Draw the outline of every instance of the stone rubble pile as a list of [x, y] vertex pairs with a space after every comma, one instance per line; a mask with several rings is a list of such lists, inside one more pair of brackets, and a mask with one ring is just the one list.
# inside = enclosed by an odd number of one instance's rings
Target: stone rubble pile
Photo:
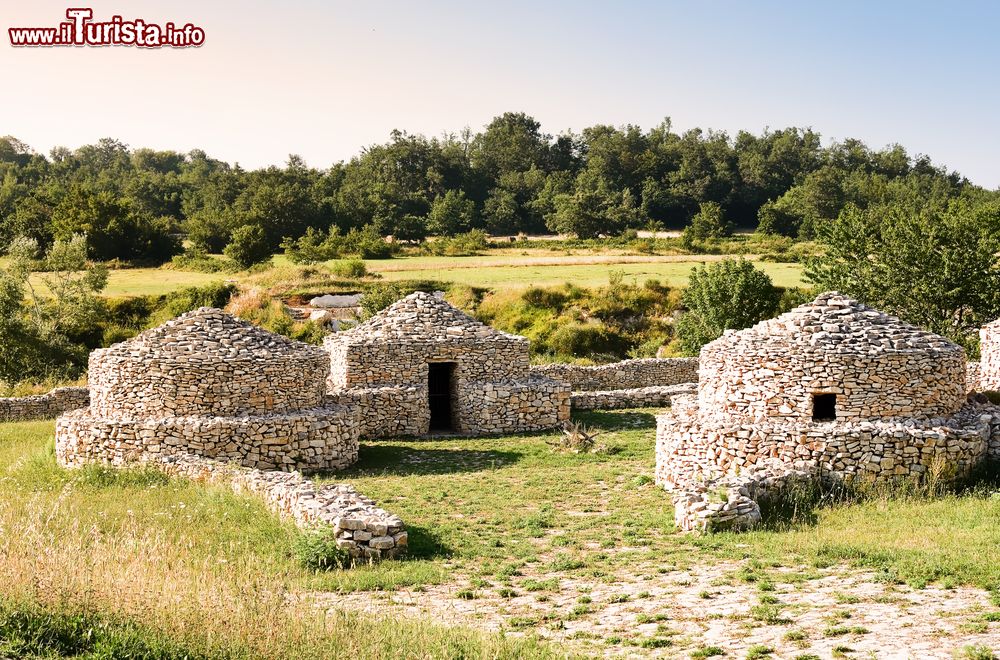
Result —
[[41, 395], [18, 397], [0, 398], [0, 422], [26, 421], [51, 418], [67, 411], [76, 409], [89, 405], [89, 390], [85, 387], [60, 387]]
[[795, 484], [806, 484], [814, 479], [814, 468], [801, 462], [798, 467], [789, 466], [779, 461], [773, 461], [769, 464], [738, 475], [728, 475], [706, 482], [692, 484], [675, 496], [675, 525], [682, 531], [695, 532], [740, 531], [750, 529], [761, 521], [760, 502], [769, 497], [777, 497]]
[[564, 383], [529, 372], [529, 340], [496, 330], [469, 317], [440, 298], [420, 291], [400, 300], [354, 329], [327, 336], [324, 344], [330, 359], [329, 393], [332, 401], [357, 412], [363, 438], [373, 438], [400, 435], [427, 435], [431, 420], [428, 391], [429, 363], [451, 364], [451, 430], [464, 436], [529, 431], [553, 428], [570, 418], [569, 387]]
[[190, 455], [179, 454], [146, 460], [148, 464], [154, 465], [168, 474], [196, 480], [229, 485], [235, 491], [249, 493], [261, 498], [270, 509], [279, 515], [293, 519], [301, 528], [327, 530], [335, 536], [338, 547], [350, 554], [352, 558], [369, 560], [394, 558], [405, 552], [408, 542], [408, 534], [401, 519], [376, 506], [374, 502], [347, 485], [317, 485], [298, 472], [265, 471], [237, 466], [210, 459]]

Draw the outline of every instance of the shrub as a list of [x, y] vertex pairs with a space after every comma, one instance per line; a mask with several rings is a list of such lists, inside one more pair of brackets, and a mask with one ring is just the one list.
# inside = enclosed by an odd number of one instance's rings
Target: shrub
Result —
[[339, 277], [350, 279], [361, 279], [368, 275], [368, 270], [364, 261], [359, 259], [350, 259], [352, 260], [341, 261], [333, 265], [333, 273]]
[[393, 283], [386, 283], [373, 285], [367, 288], [361, 298], [359, 304], [362, 311], [362, 317], [366, 319], [373, 316], [401, 298], [405, 297], [406, 293], [400, 285]]
[[171, 267], [181, 270], [208, 273], [225, 272], [235, 270], [235, 262], [230, 260], [214, 258], [210, 256], [201, 248], [194, 246], [175, 256], [171, 260]]
[[396, 246], [386, 241], [374, 225], [367, 225], [362, 229], [353, 228], [344, 239], [344, 252], [355, 254], [364, 259], [384, 259], [391, 258], [396, 250]]
[[616, 355], [626, 353], [630, 347], [627, 339], [598, 324], [576, 323], [569, 323], [560, 326], [550, 337], [548, 343], [549, 349], [554, 353], [566, 356], [579, 357], [593, 356], [595, 354], [611, 354]]
[[224, 248], [224, 254], [242, 268], [248, 268], [256, 264], [264, 262], [270, 258], [271, 250], [264, 231], [259, 225], [243, 225], [232, 232], [230, 243]]
[[339, 257], [344, 246], [345, 238], [339, 235], [339, 231], [336, 227], [332, 227], [328, 234], [311, 227], [306, 230], [305, 234], [297, 239], [285, 238], [281, 245], [286, 255], [292, 263], [301, 264], [312, 264], [330, 260]]
[[294, 554], [298, 562], [306, 568], [316, 571], [323, 571], [347, 567], [351, 561], [349, 554], [337, 546], [335, 538], [330, 530], [313, 530], [302, 534], [297, 538], [294, 548]]
[[689, 285], [682, 298], [688, 310], [677, 320], [676, 329], [682, 351], [689, 355], [697, 355], [703, 345], [721, 336], [726, 329], [743, 329], [774, 315], [778, 308], [780, 293], [767, 274], [755, 268], [752, 263], [742, 258], [738, 260], [726, 260], [693, 269]]

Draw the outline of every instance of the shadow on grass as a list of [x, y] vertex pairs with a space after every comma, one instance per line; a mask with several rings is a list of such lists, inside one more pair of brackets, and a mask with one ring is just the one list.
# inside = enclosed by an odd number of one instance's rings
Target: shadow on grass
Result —
[[406, 529], [408, 536], [408, 548], [402, 560], [428, 560], [448, 558], [452, 556], [453, 550], [444, 543], [441, 536], [427, 527], [407, 524]]
[[337, 474], [342, 477], [387, 475], [396, 476], [429, 475], [485, 471], [503, 467], [519, 462], [523, 456], [521, 452], [506, 450], [485, 450], [425, 448], [381, 442], [377, 444], [363, 444], [360, 449], [359, 461], [355, 466]]

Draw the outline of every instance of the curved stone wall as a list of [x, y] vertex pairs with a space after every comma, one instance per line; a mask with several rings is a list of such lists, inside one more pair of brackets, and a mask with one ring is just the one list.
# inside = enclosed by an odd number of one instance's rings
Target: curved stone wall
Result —
[[535, 365], [531, 367], [531, 372], [568, 383], [576, 391], [602, 391], [674, 385], [697, 382], [699, 365], [698, 358], [644, 358], [628, 360], [610, 364], [591, 366], [568, 364], [557, 364]]
[[789, 467], [817, 471], [840, 479], [863, 475], [877, 479], [919, 475], [940, 467], [957, 474], [965, 473], [987, 455], [993, 431], [992, 419], [996, 409], [989, 406], [969, 405], [953, 416], [919, 421], [808, 422], [791, 419], [741, 423], [727, 418], [707, 419], [693, 413], [693, 401], [689, 397], [672, 411], [657, 418], [656, 482], [669, 490], [681, 490], [689, 484], [768, 467], [776, 459]]
[[54, 389], [42, 395], [19, 397], [0, 398], [0, 422], [23, 421], [52, 418], [64, 412], [85, 407], [89, 404], [89, 390], [85, 387], [64, 387]]
[[134, 420], [95, 417], [84, 409], [65, 414], [56, 421], [56, 451], [59, 462], [66, 467], [78, 467], [88, 463], [119, 465], [174, 454], [188, 453], [264, 470], [313, 470], [342, 469], [357, 461], [359, 446], [354, 414], [346, 407], [327, 407], [287, 414], [247, 417], [176, 417]]

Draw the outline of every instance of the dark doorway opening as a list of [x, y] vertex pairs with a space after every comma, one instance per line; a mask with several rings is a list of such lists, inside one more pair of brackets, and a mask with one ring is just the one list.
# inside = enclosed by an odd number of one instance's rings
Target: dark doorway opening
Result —
[[453, 431], [453, 407], [452, 403], [453, 393], [453, 376], [455, 363], [428, 363], [428, 385], [430, 416], [430, 431]]
[[813, 394], [813, 421], [832, 421], [836, 419], [836, 394], [828, 393], [822, 394]]

